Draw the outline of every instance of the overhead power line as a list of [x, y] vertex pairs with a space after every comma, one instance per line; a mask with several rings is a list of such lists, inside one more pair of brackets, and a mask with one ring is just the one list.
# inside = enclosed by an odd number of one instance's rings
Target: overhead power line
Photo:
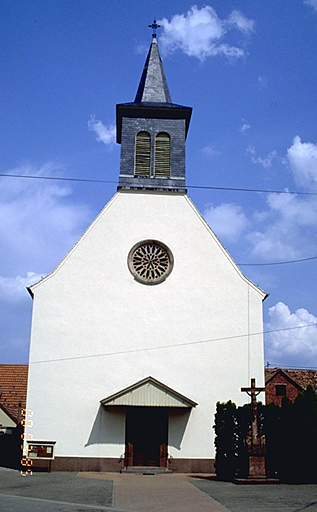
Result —
[[[42, 176], [30, 175], [10, 174], [6, 174], [0, 173], [0, 177], [24, 178], [28, 179], [49, 180], [63, 181], [78, 182], [99, 183], [112, 184], [117, 184], [117, 181], [107, 180], [102, 180], [78, 178], [58, 177]], [[194, 185], [188, 185], [187, 188], [198, 189], [204, 189], [217, 190], [232, 191], [266, 193], [270, 193], [310, 195], [317, 195], [317, 193], [309, 192], [280, 191], [273, 190], [257, 189], [251, 189], [228, 187], [199, 186]], [[259, 263], [238, 263], [239, 266], [269, 266], [286, 264], [295, 263], [317, 259], [317, 255], [312, 257], [299, 259], [295, 260], [283, 261], [279, 262]]]
[[242, 192], [265, 193], [276, 193], [281, 194], [304, 195], [311, 195], [316, 196], [317, 192], [299, 192], [284, 190], [280, 190], [258, 189], [241, 188], [229, 187], [217, 187], [211, 186], [187, 185], [187, 188], [196, 189], [220, 190], [225, 191], [237, 191]]
[[301, 366], [297, 365], [298, 366], [294, 366], [282, 364], [269, 363], [269, 361], [264, 368], [272, 370], [279, 369], [289, 369], [312, 370], [317, 370], [317, 367], [310, 366], [310, 367]]
[[35, 361], [30, 361], [29, 365], [30, 364], [35, 364], [55, 362], [82, 359], [86, 359], [100, 357], [104, 357], [116, 355], [120, 355], [139, 352], [147, 352], [149, 351], [166, 349], [184, 346], [191, 346], [205, 343], [209, 343], [222, 341], [226, 341], [234, 339], [243, 338], [247, 338], [251, 336], [255, 336], [277, 332], [288, 331], [304, 328], [311, 327], [317, 327], [317, 323], [311, 323], [306, 325], [287, 328], [277, 329], [265, 331], [261, 331], [256, 333], [249, 333], [240, 335], [236, 335], [212, 339], [189, 342], [183, 342], [169, 345], [165, 345], [154, 347], [138, 348], [120, 351], [97, 354], [88, 355], [84, 356], [78, 356], [54, 359], [43, 360]]
[[[191, 189], [204, 189], [209, 190], [232, 191], [242, 192], [265, 193], [292, 194], [293, 195], [309, 195], [316, 196], [317, 192], [303, 192], [297, 191], [279, 190], [261, 189], [257, 189], [233, 187], [219, 187], [213, 186], [191, 185], [187, 185], [186, 188]], [[28, 175], [12, 174], [8, 174], [0, 173], [1, 178], [2, 177], [23, 178], [28, 179], [51, 180], [61, 181], [80, 182], [114, 184], [118, 184], [118, 182], [113, 180], [103, 180], [80, 178], [57, 177], [45, 176]]]
[[314, 257], [305, 258], [294, 260], [283, 261], [279, 262], [259, 263], [237, 263], [238, 266], [265, 266], [280, 265], [285, 264], [298, 263], [300, 262], [313, 260], [317, 259], [317, 256], [312, 256]]
[[49, 180], [63, 181], [80, 182], [100, 183], [117, 184], [117, 181], [105, 180], [88, 179], [80, 178], [58, 177], [46, 176], [28, 175], [10, 174], [4, 174], [0, 173], [0, 176], [3, 177], [24, 178], [28, 179]]

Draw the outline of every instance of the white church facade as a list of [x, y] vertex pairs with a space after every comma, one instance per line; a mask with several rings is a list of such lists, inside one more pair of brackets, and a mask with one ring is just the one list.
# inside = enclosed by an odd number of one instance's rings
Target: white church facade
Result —
[[117, 105], [117, 139], [121, 146], [121, 159], [118, 191], [55, 270], [29, 289], [34, 301], [30, 353], [27, 408], [33, 411], [33, 426], [26, 430], [37, 442], [55, 442], [55, 458], [52, 462], [52, 470], [95, 470], [116, 471], [133, 466], [157, 466], [183, 472], [211, 472], [215, 454], [213, 425], [216, 404], [230, 399], [241, 405], [246, 400], [240, 387], [249, 385], [250, 377], [256, 378], [258, 386], [264, 386], [262, 302], [266, 294], [246, 278], [187, 196], [185, 181], [185, 143], [192, 109], [172, 103], [156, 41], [153, 37], [135, 101]]

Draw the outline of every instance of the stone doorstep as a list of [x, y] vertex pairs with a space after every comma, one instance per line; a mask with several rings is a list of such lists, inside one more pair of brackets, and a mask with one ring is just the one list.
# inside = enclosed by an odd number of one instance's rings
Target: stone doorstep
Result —
[[170, 474], [173, 472], [164, 467], [152, 466], [154, 467], [148, 466], [129, 466], [124, 469], [120, 472], [125, 474], [152, 475]]
[[240, 485], [243, 484], [251, 485], [260, 484], [264, 485], [273, 484], [279, 484], [281, 483], [279, 479], [270, 478], [264, 477], [251, 477], [249, 478], [237, 478], [233, 480], [233, 483]]

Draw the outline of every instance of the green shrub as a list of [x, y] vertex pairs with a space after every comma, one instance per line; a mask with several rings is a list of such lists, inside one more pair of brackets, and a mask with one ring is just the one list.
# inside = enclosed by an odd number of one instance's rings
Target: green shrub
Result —
[[[268, 477], [277, 477], [286, 482], [311, 483], [317, 481], [317, 397], [310, 385], [306, 390], [299, 394], [293, 404], [284, 398], [282, 407], [273, 404], [265, 405], [258, 403], [258, 421], [259, 427], [266, 436], [266, 465]], [[229, 401], [225, 403], [217, 403], [215, 418], [216, 472], [219, 479], [226, 480], [232, 480], [237, 476], [246, 477], [248, 473], [248, 456], [243, 443], [246, 434], [251, 427], [252, 416], [250, 404], [238, 408], [233, 402]]]

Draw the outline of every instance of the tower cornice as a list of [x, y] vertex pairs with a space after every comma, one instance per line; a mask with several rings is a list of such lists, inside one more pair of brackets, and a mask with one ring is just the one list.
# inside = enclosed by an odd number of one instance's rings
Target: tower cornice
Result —
[[148, 102], [138, 103], [133, 102], [129, 103], [116, 104], [117, 136], [117, 143], [121, 144], [122, 126], [122, 117], [141, 118], [166, 119], [185, 119], [185, 134], [187, 137], [192, 111], [193, 108], [171, 103], [158, 103]]

